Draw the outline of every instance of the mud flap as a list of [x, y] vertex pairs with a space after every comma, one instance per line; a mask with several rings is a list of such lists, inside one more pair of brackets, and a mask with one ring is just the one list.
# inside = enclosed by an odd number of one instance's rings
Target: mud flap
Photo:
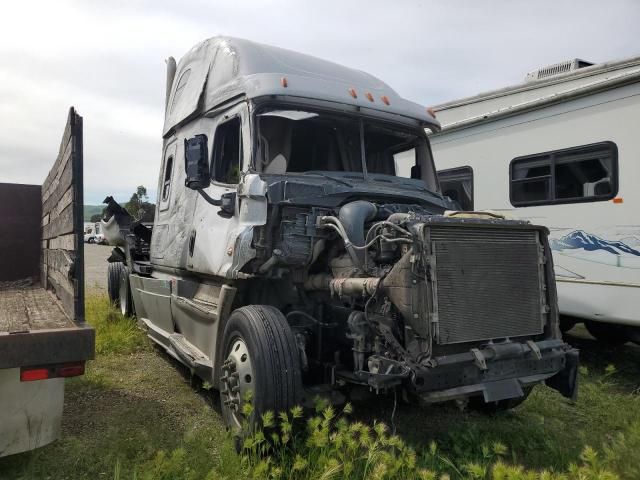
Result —
[[577, 376], [579, 360], [579, 351], [576, 349], [571, 349], [566, 354], [566, 359], [565, 368], [552, 377], [546, 380], [546, 385], [556, 390], [564, 396], [574, 401], [577, 401]]
[[517, 398], [524, 396], [521, 384], [517, 379], [508, 379], [493, 382], [489, 382], [483, 385], [484, 389], [483, 390], [484, 400], [486, 403], [495, 402], [508, 399]]

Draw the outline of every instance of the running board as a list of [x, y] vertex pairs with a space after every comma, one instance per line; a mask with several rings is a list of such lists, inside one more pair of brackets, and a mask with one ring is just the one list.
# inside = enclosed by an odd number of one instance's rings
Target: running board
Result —
[[205, 354], [192, 344], [181, 334], [170, 334], [168, 337], [170, 347], [181, 362], [185, 364], [198, 376], [205, 379], [210, 378], [213, 370], [212, 362], [210, 360]]
[[168, 354], [189, 368], [191, 372], [204, 379], [212, 379], [213, 367], [211, 360], [200, 350], [192, 344], [181, 334], [172, 333], [170, 334], [154, 325], [149, 319], [140, 318], [147, 330], [147, 335], [155, 342], [165, 348]]

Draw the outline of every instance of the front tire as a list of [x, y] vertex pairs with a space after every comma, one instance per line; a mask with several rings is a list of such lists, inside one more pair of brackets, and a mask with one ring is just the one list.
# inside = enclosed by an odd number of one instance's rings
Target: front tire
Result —
[[[222, 361], [219, 386], [222, 415], [226, 426], [238, 434], [245, 425], [250, 428], [259, 422], [260, 416], [269, 410], [275, 414], [288, 410], [301, 401], [302, 387], [299, 356], [295, 338], [283, 314], [274, 307], [261, 305], [252, 305], [237, 309], [231, 315], [225, 327], [222, 344]], [[246, 417], [243, 406], [250, 400], [254, 412]]]

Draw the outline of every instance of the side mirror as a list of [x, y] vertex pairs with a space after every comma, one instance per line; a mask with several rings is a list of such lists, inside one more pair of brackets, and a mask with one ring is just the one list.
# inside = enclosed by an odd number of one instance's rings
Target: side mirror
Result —
[[220, 210], [218, 211], [218, 215], [224, 218], [230, 218], [235, 214], [236, 192], [229, 192], [221, 195], [220, 202]]
[[422, 178], [421, 173], [421, 166], [419, 165], [414, 165], [411, 167], [410, 178], [413, 179], [420, 179]]
[[194, 190], [199, 190], [208, 187], [210, 183], [210, 178], [208, 161], [207, 140], [207, 136], [203, 134], [199, 134], [189, 139], [185, 139], [184, 143], [185, 171], [186, 175], [185, 182], [185, 186]]

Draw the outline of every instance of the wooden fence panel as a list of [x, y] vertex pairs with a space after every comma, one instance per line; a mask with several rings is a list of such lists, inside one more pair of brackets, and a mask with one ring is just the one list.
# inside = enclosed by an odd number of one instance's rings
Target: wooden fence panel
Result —
[[42, 217], [41, 222], [42, 234], [41, 279], [44, 287], [54, 290], [69, 317], [80, 322], [84, 321], [84, 273], [83, 250], [83, 142], [82, 117], [71, 107], [59, 149], [58, 156], [42, 187]]

